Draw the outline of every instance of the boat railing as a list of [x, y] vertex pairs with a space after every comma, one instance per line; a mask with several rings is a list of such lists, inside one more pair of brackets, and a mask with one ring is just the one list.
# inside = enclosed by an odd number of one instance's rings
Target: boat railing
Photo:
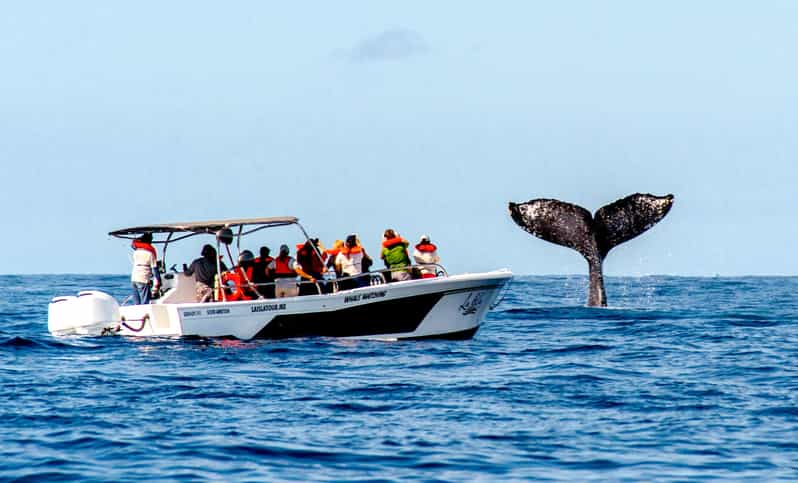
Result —
[[[377, 286], [389, 283], [389, 276], [392, 281], [392, 274], [402, 272], [411, 274], [412, 279], [423, 279], [422, 270], [430, 274], [434, 273], [434, 277], [448, 277], [448, 273], [441, 264], [414, 264], [399, 268], [387, 268], [365, 272], [359, 275], [320, 279], [315, 281], [301, 280], [296, 282], [298, 289], [302, 292], [301, 286], [313, 286], [317, 294], [326, 294], [368, 286]], [[243, 284], [242, 289], [255, 289], [259, 295], [263, 296], [262, 289], [276, 287], [279, 282], [274, 282], [252, 283], [253, 282]], [[368, 283], [363, 283], [365, 279]]]

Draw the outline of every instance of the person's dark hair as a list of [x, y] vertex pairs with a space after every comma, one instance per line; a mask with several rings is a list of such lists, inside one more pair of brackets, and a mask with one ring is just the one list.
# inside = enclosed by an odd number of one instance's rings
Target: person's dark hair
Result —
[[264, 246], [262, 248], [261, 246], [259, 253], [260, 253], [260, 257], [264, 258], [269, 256], [270, 252], [270, 250], [268, 247]]
[[253, 253], [249, 250], [244, 250], [240, 253], [239, 258], [239, 264], [243, 266], [251, 264], [254, 260], [255, 257], [254, 257]]
[[388, 239], [395, 238], [396, 236], [396, 234], [394, 230], [392, 229], [386, 229], [384, 233], [384, 238]]
[[144, 243], [152, 243], [153, 238], [152, 233], [146, 232], [147, 233], [143, 233], [139, 238], [139, 242], [140, 241]]
[[215, 248], [211, 245], [207, 244], [203, 246], [201, 253], [202, 257], [206, 258], [207, 259], [215, 261], [216, 256], [216, 252]]
[[355, 234], [347, 236], [346, 241], [345, 243], [347, 247], [355, 247], [357, 244], [357, 238]]

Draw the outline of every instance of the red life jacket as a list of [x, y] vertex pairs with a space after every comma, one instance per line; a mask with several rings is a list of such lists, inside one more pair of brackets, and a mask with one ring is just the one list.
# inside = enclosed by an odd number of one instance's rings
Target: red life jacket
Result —
[[263, 258], [259, 257], [255, 259], [253, 263], [257, 265], [261, 263], [268, 266], [274, 259], [275, 258], [269, 257]]
[[138, 240], [133, 240], [131, 245], [134, 250], [139, 249], [148, 250], [157, 260], [157, 254], [155, 248], [151, 244], [142, 242]]
[[[318, 274], [322, 274], [324, 270], [324, 266], [323, 259], [320, 259], [315, 248], [307, 241], [305, 244], [301, 245], [297, 252], [297, 258], [300, 264], [308, 273]], [[321, 255], [326, 258], [325, 254]]]
[[254, 259], [253, 264], [255, 266], [261, 265], [261, 264], [266, 267], [274, 260], [274, 258], [270, 256], [268, 256], [264, 258], [258, 257]]
[[279, 256], [275, 260], [275, 271], [274, 273], [275, 277], [294, 277], [297, 275], [295, 270], [291, 269], [289, 263], [292, 257], [288, 256], [285, 257]]
[[241, 266], [235, 268], [235, 271], [239, 273], [243, 280], [244, 274], [246, 275], [246, 279], [244, 279], [245, 282], [247, 278], [251, 281], [253, 274], [253, 266], [250, 266], [245, 269], [244, 270]]
[[249, 279], [254, 283], [260, 284], [269, 282], [273, 280], [269, 267], [274, 258], [270, 256], [262, 257], [255, 258], [252, 267], [253, 278]]
[[415, 247], [418, 251], [423, 252], [427, 252], [427, 253], [436, 251], [437, 249], [436, 245], [435, 245], [431, 243], [426, 243], [424, 244], [420, 243], [416, 245], [415, 246]]

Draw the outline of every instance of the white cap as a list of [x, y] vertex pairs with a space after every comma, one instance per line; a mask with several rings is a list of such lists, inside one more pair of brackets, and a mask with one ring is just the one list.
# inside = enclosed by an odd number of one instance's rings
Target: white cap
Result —
[[419, 240], [419, 243], [426, 241], [428, 242], [430, 241], [430, 237], [428, 235], [424, 234], [423, 236], [422, 234]]

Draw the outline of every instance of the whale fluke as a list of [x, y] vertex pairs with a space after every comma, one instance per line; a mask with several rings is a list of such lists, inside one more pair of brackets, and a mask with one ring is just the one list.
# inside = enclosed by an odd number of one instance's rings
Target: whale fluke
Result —
[[600, 208], [593, 217], [586, 209], [579, 206], [553, 199], [536, 199], [523, 203], [509, 203], [509, 208], [512, 219], [526, 231], [544, 240], [576, 250], [587, 260], [589, 266], [590, 284], [588, 299], [588, 306], [606, 306], [606, 297], [603, 280], [603, 260], [612, 248], [641, 234], [661, 220], [670, 211], [674, 197], [671, 193], [661, 197], [649, 194], [636, 193]]

